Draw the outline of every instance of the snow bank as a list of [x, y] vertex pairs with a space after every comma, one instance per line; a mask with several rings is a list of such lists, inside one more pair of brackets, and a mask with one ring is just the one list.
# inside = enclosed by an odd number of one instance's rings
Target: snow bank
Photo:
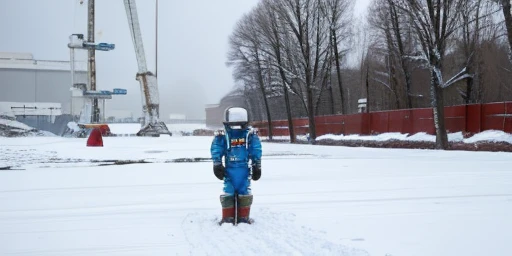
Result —
[[68, 122], [67, 126], [72, 132], [76, 132], [80, 131], [80, 128], [76, 122]]
[[34, 130], [34, 128], [17, 121], [4, 119], [0, 119], [0, 125], [4, 125], [11, 128], [24, 130], [31, 131], [29, 130]]
[[512, 144], [512, 134], [506, 133], [502, 131], [493, 130], [489, 130], [477, 134], [467, 139], [462, 140], [466, 143], [473, 143], [481, 141], [500, 142], [506, 142]]
[[37, 136], [50, 137], [57, 136], [50, 132], [46, 131], [42, 131], [22, 123], [15, 120], [12, 120], [0, 118], [0, 137], [17, 137], [21, 136], [28, 137], [33, 137]]
[[[388, 141], [392, 140], [405, 141], [414, 141], [435, 142], [437, 136], [428, 134], [424, 132], [420, 132], [412, 135], [399, 133], [386, 133], [375, 135], [340, 135], [328, 134], [317, 137], [317, 140], [335, 140], [333, 141], [350, 140], [375, 141]], [[512, 134], [506, 133], [502, 131], [490, 130], [476, 134], [470, 138], [464, 139], [462, 132], [450, 133], [448, 135], [448, 140], [451, 142], [455, 142], [474, 143], [482, 141], [497, 142], [503, 142], [512, 143]], [[297, 136], [297, 140], [307, 140], [306, 136]], [[278, 139], [289, 140], [289, 137], [280, 136]], [[268, 139], [268, 137], [261, 137], [264, 139]], [[273, 138], [277, 140], [277, 137]]]

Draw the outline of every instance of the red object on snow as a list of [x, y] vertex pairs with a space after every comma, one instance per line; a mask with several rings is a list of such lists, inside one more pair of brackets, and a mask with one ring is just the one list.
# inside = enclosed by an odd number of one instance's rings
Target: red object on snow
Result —
[[111, 136], [112, 134], [108, 125], [109, 124], [82, 124], [83, 128], [90, 129], [100, 129], [102, 135], [105, 136]]
[[100, 129], [96, 128], [94, 129], [93, 129], [87, 141], [87, 146], [90, 147], [103, 147], [102, 133]]

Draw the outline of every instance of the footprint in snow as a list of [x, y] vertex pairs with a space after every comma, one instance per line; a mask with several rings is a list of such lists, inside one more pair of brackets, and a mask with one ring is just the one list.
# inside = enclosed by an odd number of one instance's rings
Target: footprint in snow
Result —
[[251, 224], [239, 224], [238, 226], [228, 225], [218, 225], [219, 217], [211, 215], [198, 213], [190, 213], [184, 220], [182, 226], [183, 231], [190, 245], [192, 255], [314, 255], [366, 256], [370, 255], [365, 251], [335, 243], [326, 239], [324, 232], [316, 231], [296, 223], [294, 214], [290, 214], [271, 212], [266, 209], [256, 209], [251, 211], [251, 216], [255, 219], [255, 223]]

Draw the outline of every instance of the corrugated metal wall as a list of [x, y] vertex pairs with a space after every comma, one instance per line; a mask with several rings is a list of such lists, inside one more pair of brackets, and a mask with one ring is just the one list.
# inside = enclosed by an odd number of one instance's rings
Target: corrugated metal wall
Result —
[[[413, 134], [420, 132], [425, 132], [429, 134], [435, 134], [435, 130], [433, 118], [433, 112], [431, 108], [423, 108], [421, 109], [410, 109], [390, 111], [385, 111], [347, 115], [339, 115], [319, 116], [315, 117], [317, 136], [328, 134], [359, 134], [363, 135], [374, 134], [379, 134], [389, 132], [395, 132]], [[508, 133], [512, 133], [512, 102], [499, 102], [495, 103], [465, 105], [445, 107], [445, 121], [446, 129], [449, 133], [458, 132], [473, 134], [488, 130], [500, 130]], [[274, 127], [279, 127], [274, 131], [274, 136], [288, 136], [288, 127], [287, 122], [280, 120], [272, 121]], [[308, 123], [307, 119], [294, 119], [294, 129], [297, 134], [304, 134], [308, 133]], [[263, 136], [268, 136], [267, 122], [255, 122], [253, 125], [258, 128]]]
[[[71, 80], [71, 75], [69, 71], [34, 70], [12, 69], [0, 69], [0, 101], [31, 102], [54, 102], [62, 104], [62, 111], [67, 114], [70, 112], [71, 92], [70, 94]], [[86, 72], [81, 72], [77, 74], [79, 81], [86, 81], [87, 76]]]

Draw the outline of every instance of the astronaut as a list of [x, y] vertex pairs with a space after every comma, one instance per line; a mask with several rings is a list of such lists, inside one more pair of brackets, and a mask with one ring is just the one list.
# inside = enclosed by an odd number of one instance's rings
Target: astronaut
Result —
[[[220, 180], [224, 180], [224, 194], [220, 196], [220, 200], [222, 207], [222, 219], [220, 223], [251, 223], [249, 216], [253, 197], [250, 186], [251, 180], [257, 181], [261, 176], [261, 160], [262, 150], [261, 143], [256, 131], [248, 125], [248, 116], [247, 112], [244, 108], [234, 107], [226, 109], [224, 116], [224, 129], [216, 133], [211, 145], [211, 153], [213, 164], [214, 175]], [[235, 209], [235, 200], [237, 200], [237, 209]]]

